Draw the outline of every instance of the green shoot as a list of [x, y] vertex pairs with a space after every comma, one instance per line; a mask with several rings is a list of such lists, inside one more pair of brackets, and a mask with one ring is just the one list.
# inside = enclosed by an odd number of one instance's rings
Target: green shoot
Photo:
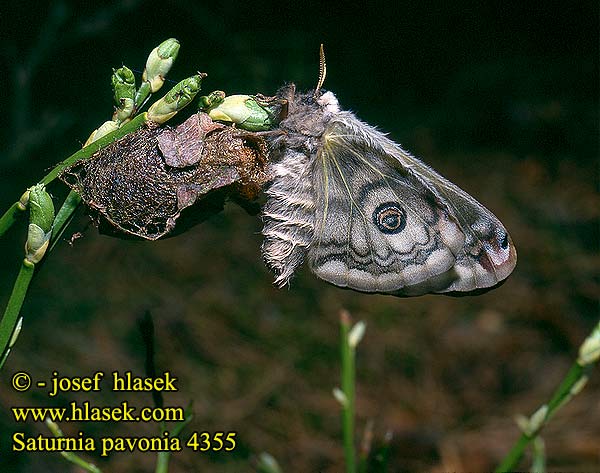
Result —
[[340, 312], [341, 336], [341, 359], [342, 363], [341, 380], [341, 388], [335, 388], [333, 392], [334, 396], [340, 403], [342, 407], [342, 421], [343, 439], [346, 468], [347, 473], [357, 473], [357, 462], [354, 438], [355, 422], [355, 355], [356, 347], [364, 335], [365, 325], [362, 321], [351, 327], [351, 321], [350, 314], [346, 311]]
[[[80, 467], [85, 471], [92, 473], [102, 473], [98, 467], [91, 463], [87, 462], [80, 457], [76, 454], [72, 452], [62, 451], [61, 454], [66, 460]], [[46, 424], [52, 433], [56, 438], [61, 438], [65, 436], [57, 424], [46, 418]]]
[[591, 368], [600, 358], [600, 321], [580, 347], [578, 359], [572, 366], [548, 403], [542, 406], [528, 419], [523, 419], [520, 423], [522, 434], [509, 452], [494, 472], [498, 473], [512, 471], [516, 469], [528, 445], [537, 438], [539, 433], [558, 409], [571, 400], [575, 395], [581, 391], [587, 382]]

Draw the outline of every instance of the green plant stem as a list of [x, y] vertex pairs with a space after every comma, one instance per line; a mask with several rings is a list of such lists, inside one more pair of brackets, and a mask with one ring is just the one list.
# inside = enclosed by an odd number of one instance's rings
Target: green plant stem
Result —
[[530, 471], [537, 473], [546, 473], [545, 445], [543, 439], [538, 436], [535, 439], [533, 443], [533, 458], [531, 467]]
[[510, 451], [503, 460], [501, 464], [496, 468], [495, 473], [507, 472], [514, 470], [515, 466], [519, 462], [523, 455], [526, 448], [533, 438], [523, 433], [519, 438]]
[[61, 455], [70, 462], [82, 468], [86, 471], [90, 473], [102, 473], [102, 471], [95, 465], [86, 461], [77, 455], [72, 452], [61, 452]]
[[6, 351], [10, 348], [9, 345], [14, 330], [28, 289], [35, 270], [35, 265], [28, 260], [24, 259], [17, 277], [10, 297], [6, 309], [0, 322], [0, 353], [2, 353], [2, 360], [0, 366], [1, 369], [6, 359]]
[[[72, 452], [61, 451], [60, 454], [66, 459], [70, 462], [82, 468], [86, 471], [90, 473], [102, 473], [100, 469], [95, 465], [86, 461], [74, 453]], [[62, 431], [57, 424], [47, 419], [46, 420], [46, 424], [49, 429], [56, 438], [61, 438], [65, 436]]]
[[525, 450], [531, 441], [535, 439], [542, 427], [557, 409], [563, 405], [565, 400], [567, 400], [572, 388], [579, 379], [585, 374], [586, 368], [575, 362], [555, 392], [548, 404], [548, 412], [544, 421], [536, 431], [529, 433], [523, 432], [517, 441], [495, 471], [497, 473], [505, 472], [514, 470], [521, 459]]
[[0, 217], [0, 237], [16, 222], [21, 215], [23, 215], [26, 208], [21, 202], [17, 201]]
[[[2, 354], [0, 361], [0, 369], [2, 368], [7, 358], [11, 337], [17, 324], [19, 315], [28, 289], [35, 271], [35, 264], [26, 259], [24, 259], [17, 277], [4, 314], [0, 322], [0, 354]], [[73, 213], [81, 201], [80, 197], [76, 192], [71, 191], [53, 222], [53, 232], [51, 250], [54, 246], [64, 231], [66, 227], [72, 218]]]
[[[191, 403], [185, 408], [185, 416], [184, 420], [175, 425], [173, 429], [170, 433], [170, 437], [177, 437], [182, 431], [191, 421], [193, 418], [192, 406]], [[171, 455], [171, 451], [162, 451], [157, 454], [157, 460], [156, 464], [155, 473], [168, 473], [168, 465]], [[160, 431], [164, 432], [166, 428], [163, 423], [163, 425]]]
[[388, 471], [388, 465], [390, 454], [391, 445], [392, 437], [392, 432], [388, 431], [385, 436], [383, 446], [380, 448], [378, 453], [375, 458], [375, 465], [373, 473], [384, 473]]
[[583, 366], [576, 361], [572, 366], [559, 386], [554, 393], [547, 405], [548, 409], [543, 421], [535, 431], [531, 432], [523, 432], [517, 441], [494, 472], [501, 473], [515, 470], [527, 447], [537, 436], [543, 427], [557, 410], [570, 400], [574, 393], [573, 389], [587, 374], [593, 364]]
[[545, 420], [549, 420], [552, 415], [568, 400], [571, 393], [571, 390], [576, 383], [589, 372], [590, 366], [581, 366], [579, 363], [575, 362], [571, 367], [567, 374], [555, 392], [548, 404], [549, 410]]
[[346, 473], [356, 473], [356, 458], [354, 442], [354, 418], [355, 396], [355, 349], [350, 344], [348, 338], [350, 330], [350, 322], [349, 317], [342, 315], [341, 320], [341, 360], [342, 364], [341, 383], [341, 388], [346, 398], [342, 408], [343, 439], [346, 467]]
[[162, 451], [157, 454], [157, 458], [155, 470], [155, 473], [167, 473], [168, 471], [168, 466], [170, 458], [170, 452], [166, 451]]
[[56, 216], [53, 225], [50, 250], [51, 251], [60, 239], [73, 217], [75, 211], [81, 203], [82, 200], [80, 195], [72, 189], [63, 203]]

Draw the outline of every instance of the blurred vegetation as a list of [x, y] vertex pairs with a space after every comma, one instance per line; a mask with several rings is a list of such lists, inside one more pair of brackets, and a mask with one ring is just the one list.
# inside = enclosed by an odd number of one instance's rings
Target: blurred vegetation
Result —
[[[239, 443], [233, 454], [174, 454], [170, 471], [248, 471], [259, 452], [270, 451], [286, 471], [340, 471], [343, 459], [339, 407], [330, 390], [339, 383], [338, 312], [344, 307], [370, 327], [357, 354], [357, 425], [360, 430], [370, 418], [380, 440], [388, 429], [394, 433], [389, 453], [396, 471], [483, 471], [492, 469], [519, 434], [512, 417], [530, 413], [551, 394], [575, 357], [578, 346], [597, 320], [599, 291], [598, 98], [598, 7], [596, 1], [482, 4], [452, 3], [320, 7], [290, 2], [257, 3], [125, 0], [103, 4], [59, 1], [31, 4], [19, 0], [3, 5], [2, 93], [0, 102], [5, 124], [0, 131], [0, 208], [5, 209], [50, 167], [77, 149], [93, 129], [111, 116], [110, 67], [142, 67], [148, 50], [167, 37], [177, 37], [183, 46], [171, 76], [173, 83], [198, 71], [209, 73], [202, 90], [222, 89], [229, 93], [272, 93], [287, 80], [309, 89], [317, 82], [319, 43], [324, 42], [328, 60], [327, 83], [345, 107], [383, 130], [492, 209], [510, 231], [520, 255], [516, 271], [503, 287], [479, 297], [452, 298], [428, 296], [411, 299], [363, 295], [330, 287], [303, 269], [288, 290], [276, 290], [260, 258], [260, 220], [229, 204], [221, 214], [180, 236], [155, 243], [123, 241], [98, 234], [82, 213], [73, 223], [70, 232], [85, 231], [85, 238], [58, 246], [35, 279], [23, 311], [24, 329], [0, 379], [6, 387], [12, 372], [24, 369], [40, 380], [55, 370], [73, 376], [120, 369], [143, 374], [144, 352], [136, 321], [150, 310], [157, 328], [157, 367], [178, 376], [180, 391], [165, 397], [165, 404], [183, 406], [194, 399], [193, 430], [236, 430]], [[554, 418], [544, 435], [549, 470], [595, 471], [599, 469], [600, 421], [598, 369], [587, 389]], [[25, 228], [15, 228], [0, 243], [0, 302], [5, 302], [21, 259]], [[14, 405], [50, 405], [41, 392], [18, 393], [0, 389], [0, 444], [4, 450], [16, 428], [8, 409]], [[68, 465], [55, 454], [12, 455], [1, 452], [1, 471], [67, 471]], [[94, 460], [107, 472], [151, 472], [155, 455], [124, 453]], [[67, 435], [82, 430], [91, 436], [155, 434], [155, 425], [91, 424], [61, 426]], [[89, 399], [99, 405], [117, 405], [124, 396], [105, 391], [91, 396], [65, 395], [57, 403]], [[44, 426], [31, 423], [22, 426], [29, 434], [47, 433]], [[150, 396], [130, 395], [133, 405], [151, 405]], [[50, 190], [58, 197], [66, 195], [66, 189], [56, 185]]]

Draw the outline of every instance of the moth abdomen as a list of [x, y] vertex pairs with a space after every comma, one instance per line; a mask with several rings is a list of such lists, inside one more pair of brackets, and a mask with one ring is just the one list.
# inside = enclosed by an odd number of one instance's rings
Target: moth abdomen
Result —
[[265, 263], [277, 276], [275, 284], [280, 287], [287, 284], [295, 271], [303, 262], [307, 251], [313, 240], [315, 207], [311, 180], [309, 176], [309, 157], [300, 152], [288, 149], [284, 153], [282, 158], [278, 162], [271, 165], [269, 170], [272, 183], [266, 191], [268, 198], [263, 210], [263, 234], [265, 238], [262, 247], [262, 253]]

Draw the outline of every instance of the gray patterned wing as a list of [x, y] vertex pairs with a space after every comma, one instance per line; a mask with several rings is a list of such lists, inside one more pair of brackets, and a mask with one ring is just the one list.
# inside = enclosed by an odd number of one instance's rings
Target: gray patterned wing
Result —
[[329, 122], [323, 137], [323, 144], [312, 170], [315, 200], [314, 239], [308, 253], [309, 264], [316, 275], [336, 285], [366, 292], [390, 293], [403, 296], [419, 295], [431, 292], [463, 292], [491, 287], [509, 275], [516, 261], [514, 249], [504, 228], [493, 215], [460, 189], [408, 154], [378, 131], [361, 122], [348, 112], [342, 112]]

